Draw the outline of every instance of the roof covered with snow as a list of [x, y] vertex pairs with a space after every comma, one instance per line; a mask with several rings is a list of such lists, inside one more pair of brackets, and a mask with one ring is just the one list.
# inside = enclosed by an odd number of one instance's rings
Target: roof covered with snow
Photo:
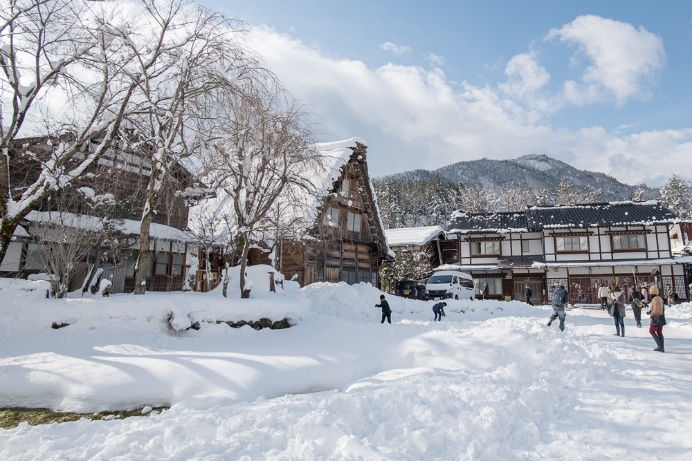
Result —
[[453, 214], [449, 227], [448, 233], [496, 232], [500, 233], [537, 231], [545, 229], [602, 227], [636, 225], [651, 225], [659, 223], [672, 223], [680, 220], [677, 216], [658, 202], [653, 200], [642, 202], [627, 201], [558, 206], [536, 206], [527, 208], [524, 212], [484, 213], [467, 213], [458, 211]]
[[[127, 235], [139, 235], [141, 222], [127, 219], [121, 219], [109, 221], [95, 216], [77, 214], [65, 212], [32, 211], [26, 216], [25, 220], [31, 224], [61, 223], [69, 228], [86, 230], [87, 231], [100, 231], [108, 222], [114, 228]], [[176, 241], [192, 241], [191, 236], [186, 232], [173, 227], [157, 223], [151, 223], [150, 230], [150, 237], [156, 239]]]
[[507, 232], [527, 232], [526, 214], [522, 212], [475, 213], [455, 212], [452, 216], [450, 223], [448, 232], [453, 233], [494, 232], [500, 233]]
[[528, 226], [532, 228], [572, 228], [634, 225], [652, 225], [658, 223], [668, 223], [675, 222], [679, 219], [674, 213], [666, 208], [656, 200], [642, 202], [626, 201], [565, 206], [543, 207], [531, 207], [526, 210], [526, 214]]
[[419, 245], [425, 245], [438, 237], [443, 231], [442, 227], [438, 226], [427, 226], [423, 227], [404, 228], [388, 229], [384, 231], [390, 246]]

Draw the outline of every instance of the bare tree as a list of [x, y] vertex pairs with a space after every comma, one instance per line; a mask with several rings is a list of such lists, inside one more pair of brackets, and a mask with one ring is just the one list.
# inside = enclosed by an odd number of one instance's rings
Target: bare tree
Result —
[[[0, 5], [0, 93], [2, 112], [0, 119], [0, 261], [3, 260], [15, 229], [22, 218], [52, 191], [61, 189], [80, 176], [105, 153], [117, 135], [131, 97], [139, 83], [139, 77], [126, 71], [133, 56], [122, 47], [129, 34], [127, 26], [121, 19], [114, 5], [80, 0], [4, 0]], [[15, 165], [33, 161], [33, 170], [24, 175], [16, 175]], [[43, 142], [23, 142], [28, 137], [40, 138]], [[15, 183], [18, 176], [23, 180], [21, 184]]]
[[[314, 148], [309, 127], [309, 113], [287, 101], [284, 93], [269, 93], [261, 91], [253, 95], [226, 92], [224, 101], [216, 107], [223, 108], [224, 114], [217, 127], [213, 150], [208, 158], [206, 183], [213, 185], [222, 197], [228, 197], [229, 211], [226, 215], [230, 238], [237, 243], [240, 266], [240, 287], [243, 298], [249, 296], [245, 278], [248, 253], [254, 236], [271, 232], [273, 213], [281, 204], [299, 203], [316, 188], [311, 180], [322, 167], [319, 152]], [[291, 221], [295, 225], [302, 217], [285, 212], [282, 217], [282, 222]], [[286, 207], [294, 210], [298, 207]]]
[[95, 217], [72, 213], [68, 210], [74, 209], [74, 202], [80, 200], [79, 194], [56, 194], [53, 198], [55, 211], [46, 211], [30, 215], [31, 220], [29, 227], [31, 233], [38, 243], [34, 256], [41, 263], [43, 271], [50, 277], [52, 295], [59, 298], [65, 297], [70, 287], [71, 282], [90, 250], [102, 240], [108, 221]]
[[[169, 0], [165, 1], [143, 0], [144, 12], [147, 18], [147, 28], [155, 35], [154, 45], [148, 48], [132, 42], [132, 52], [137, 54], [142, 82], [138, 89], [140, 109], [127, 118], [135, 129], [138, 139], [133, 145], [148, 162], [151, 170], [146, 192], [146, 200], [141, 214], [140, 243], [135, 279], [135, 295], [144, 293], [150, 250], [150, 226], [165, 195], [173, 189], [189, 187], [189, 184], [176, 183], [176, 173], [183, 167], [195, 168], [199, 157], [209, 148], [207, 122], [216, 118], [216, 108], [211, 105], [215, 100], [214, 92], [222, 91], [240, 93], [268, 74], [235, 37], [243, 34], [239, 24], [210, 11], [182, 0]], [[157, 66], [149, 66], [150, 54], [160, 54], [165, 58]]]

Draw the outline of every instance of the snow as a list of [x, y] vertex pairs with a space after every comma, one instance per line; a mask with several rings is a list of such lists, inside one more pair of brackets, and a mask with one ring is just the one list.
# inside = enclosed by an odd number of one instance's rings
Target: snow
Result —
[[[32, 211], [28, 213], [25, 219], [31, 223], [41, 223], [60, 222], [61, 214], [63, 220], [68, 226], [80, 229], [91, 230], [98, 230], [103, 228], [105, 219], [94, 216], [78, 214], [66, 212]], [[173, 227], [157, 223], [150, 223], [150, 237], [158, 239], [184, 242], [194, 241], [193, 236], [186, 232]], [[112, 227], [127, 235], [139, 235], [140, 231], [141, 222], [128, 219], [118, 219], [111, 222]], [[15, 236], [20, 235], [15, 232]]]
[[401, 228], [384, 230], [389, 246], [416, 245], [424, 245], [428, 243], [444, 232], [440, 226], [427, 226], [423, 227]]
[[[447, 459], [478, 460], [519, 459], [568, 459], [687, 460], [692, 449], [692, 373], [692, 303], [666, 308], [666, 354], [657, 353], [646, 328], [634, 329], [631, 312], [626, 316], [627, 338], [615, 337], [612, 319], [602, 310], [576, 308], [568, 312], [565, 332], [544, 325], [552, 310], [546, 306], [532, 307], [517, 301], [449, 301], [443, 322], [432, 322], [431, 303], [386, 295], [393, 309], [392, 324], [380, 324], [381, 309], [374, 307], [382, 293], [368, 284], [314, 284], [302, 289], [288, 280], [275, 294], [268, 291], [270, 266], [252, 266], [247, 273], [254, 283], [251, 299], [238, 299], [237, 272], [228, 288], [232, 297], [222, 298], [221, 292], [99, 296], [71, 299], [44, 299], [48, 282], [0, 279], [0, 407], [21, 406], [90, 412], [105, 410], [171, 405], [171, 409], [133, 418], [74, 422], [0, 430], [0, 460], [120, 459], [125, 460], [244, 460], [365, 459], [392, 460]], [[291, 318], [292, 328], [281, 330], [232, 328], [216, 320], [253, 320]], [[198, 321], [202, 328], [170, 334], [163, 325], [167, 315], [179, 329]], [[51, 329], [52, 322], [72, 323], [63, 329]]]

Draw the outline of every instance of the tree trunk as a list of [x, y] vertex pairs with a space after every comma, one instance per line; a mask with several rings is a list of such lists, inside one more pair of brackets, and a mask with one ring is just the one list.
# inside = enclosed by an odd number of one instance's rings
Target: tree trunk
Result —
[[243, 235], [242, 238], [243, 245], [242, 250], [240, 261], [240, 280], [241, 298], [249, 298], [250, 294], [250, 290], [245, 288], [245, 269], [247, 265], [247, 258], [249, 251], [249, 242], [247, 236]]
[[153, 212], [150, 210], [144, 214], [140, 227], [140, 233], [139, 252], [136, 266], [135, 279], [134, 294], [145, 294], [146, 288], [146, 278], [151, 269], [149, 267], [150, 245], [150, 226], [153, 219]]
[[103, 236], [100, 236], [98, 241], [96, 245], [96, 251], [94, 259], [92, 268], [86, 280], [82, 289], [82, 294], [83, 294], [90, 289], [90, 285], [97, 270], [100, 264], [101, 252], [102, 243], [103, 239]]
[[5, 218], [0, 218], [0, 264], [3, 261], [6, 254], [14, 233], [18, 224], [15, 220], [9, 220]]

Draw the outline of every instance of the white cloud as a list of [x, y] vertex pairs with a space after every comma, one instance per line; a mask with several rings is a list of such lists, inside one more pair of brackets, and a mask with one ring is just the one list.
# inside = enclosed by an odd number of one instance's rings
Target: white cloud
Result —
[[435, 54], [431, 52], [425, 52], [424, 57], [431, 65], [436, 66], [440, 66], [445, 64], [446, 60], [443, 56], [440, 56]]
[[379, 43], [379, 48], [386, 51], [390, 51], [398, 55], [409, 53], [411, 50], [410, 46], [398, 45], [391, 42], [385, 42], [380, 44]]
[[530, 153], [545, 154], [565, 161], [579, 168], [603, 172], [631, 184], [658, 184], [692, 155], [692, 129], [637, 133], [626, 135], [596, 127], [573, 131], [555, 128], [547, 118], [550, 107], [541, 108], [540, 104], [558, 104], [549, 97], [541, 96], [550, 77], [531, 54], [515, 56], [506, 66], [507, 82], [499, 87], [476, 86], [467, 82], [455, 83], [449, 81], [442, 70], [390, 64], [372, 69], [359, 60], [334, 59], [303, 43], [265, 28], [256, 28], [251, 46], [263, 56], [269, 68], [276, 73], [288, 89], [302, 102], [313, 107], [323, 123], [320, 141], [329, 141], [359, 136], [368, 142], [370, 171], [374, 177], [418, 168], [435, 169], [455, 162], [483, 158], [511, 158]]
[[556, 38], [576, 47], [579, 53], [589, 61], [580, 79], [565, 82], [564, 93], [567, 100], [576, 105], [590, 104], [596, 102], [613, 101], [620, 106], [631, 98], [645, 99], [650, 96], [650, 87], [655, 73], [663, 67], [665, 60], [665, 52], [661, 38], [641, 27], [637, 29], [630, 24], [591, 15], [577, 17], [574, 21], [558, 29], [553, 29], [547, 34], [547, 39]]

